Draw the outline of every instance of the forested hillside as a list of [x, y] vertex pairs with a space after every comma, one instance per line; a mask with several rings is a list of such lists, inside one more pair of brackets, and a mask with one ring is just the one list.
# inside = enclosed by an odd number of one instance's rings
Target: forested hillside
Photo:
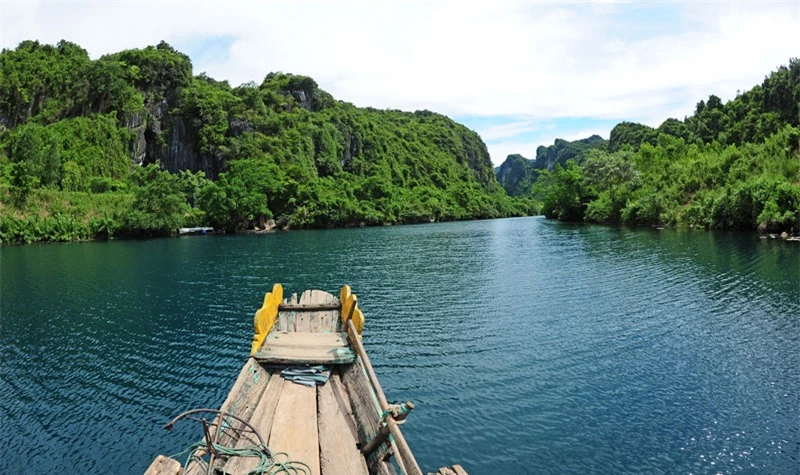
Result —
[[[629, 122], [620, 123], [611, 131], [607, 146], [587, 148], [566, 163], [556, 163], [552, 169], [537, 169], [515, 182], [516, 189], [509, 189], [507, 185], [514, 176], [510, 173], [500, 180], [510, 193], [531, 196], [541, 201], [546, 217], [562, 220], [641, 225], [685, 225], [715, 228], [800, 232], [800, 61], [794, 59], [767, 76], [763, 82], [726, 103], [713, 95], [698, 104], [693, 115], [682, 120], [668, 119], [657, 128]], [[508, 169], [528, 170], [534, 168], [533, 163], [520, 164], [518, 156], [508, 156]]]
[[271, 72], [263, 81], [234, 87], [201, 74], [194, 76], [189, 58], [163, 42], [157, 46], [119, 52], [92, 61], [80, 46], [64, 41], [54, 46], [26, 40], [15, 49], [0, 52], [0, 241], [5, 242], [88, 239], [113, 236], [149, 236], [170, 234], [180, 226], [210, 225], [230, 232], [263, 227], [272, 218], [281, 226], [306, 227], [373, 225], [498, 217], [526, 212], [497, 183], [485, 144], [477, 134], [444, 116], [424, 110], [413, 113], [359, 108], [334, 99], [310, 78]]
[[584, 159], [590, 150], [599, 149], [606, 149], [608, 142], [597, 134], [590, 137], [570, 142], [562, 139], [556, 139], [551, 146], [541, 146], [537, 148], [536, 158], [532, 160], [517, 154], [509, 155], [496, 172], [498, 181], [510, 196], [522, 196], [529, 193], [533, 184], [538, 178], [540, 170], [553, 170], [556, 165], [566, 166], [568, 161], [573, 160], [580, 162]]

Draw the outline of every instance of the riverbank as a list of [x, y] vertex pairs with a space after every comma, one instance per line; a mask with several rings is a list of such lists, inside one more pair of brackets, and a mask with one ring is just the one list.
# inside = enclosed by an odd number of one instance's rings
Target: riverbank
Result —
[[[8, 200], [0, 202], [0, 245], [58, 242], [102, 241], [112, 239], [130, 239], [180, 236], [182, 228], [196, 229], [201, 234], [237, 234], [253, 234], [300, 229], [322, 229], [387, 226], [486, 219], [535, 215], [537, 210], [534, 203], [504, 197], [505, 203], [496, 207], [488, 206], [471, 214], [463, 210], [421, 215], [401, 212], [390, 219], [370, 220], [341, 217], [339, 222], [334, 219], [309, 222], [303, 214], [285, 215], [275, 219], [263, 219], [253, 222], [251, 227], [228, 229], [212, 226], [203, 210], [188, 206], [160, 215], [161, 209], [169, 206], [169, 200], [164, 203], [150, 203], [140, 207], [151, 211], [149, 215], [136, 211], [136, 194], [125, 192], [91, 193], [87, 192], [67, 192], [59, 190], [39, 189], [32, 192], [22, 209], [7, 204]], [[5, 188], [5, 197], [11, 196], [12, 192]], [[0, 197], [4, 190], [0, 187]]]

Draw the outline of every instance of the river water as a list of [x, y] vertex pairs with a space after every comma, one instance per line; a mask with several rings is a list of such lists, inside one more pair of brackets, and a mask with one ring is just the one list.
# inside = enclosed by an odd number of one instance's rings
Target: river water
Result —
[[274, 282], [281, 282], [288, 293], [314, 287], [336, 292], [343, 283], [351, 284], [366, 315], [365, 344], [390, 400], [416, 403], [403, 430], [424, 471], [459, 462], [472, 474], [577, 473], [794, 473], [800, 472], [800, 246], [746, 234], [661, 230], [638, 230], [553, 223], [537, 217], [399, 227], [291, 232], [249, 236], [223, 236], [6, 247], [0, 249], [0, 441], [5, 450], [0, 460], [0, 473], [142, 473], [155, 455], [179, 453], [197, 435], [189, 430], [166, 432], [161, 425], [185, 409], [220, 405], [248, 354], [254, 311]]

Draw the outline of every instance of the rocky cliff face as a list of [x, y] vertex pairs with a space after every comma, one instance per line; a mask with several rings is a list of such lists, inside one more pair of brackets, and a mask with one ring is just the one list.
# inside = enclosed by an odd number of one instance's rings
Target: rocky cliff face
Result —
[[[157, 163], [167, 171], [201, 171], [214, 180], [232, 160], [245, 159], [272, 163], [300, 183], [345, 172], [360, 176], [378, 176], [368, 191], [386, 186], [420, 188], [431, 186], [445, 191], [460, 182], [477, 181], [486, 192], [498, 191], [488, 151], [477, 133], [433, 111], [408, 112], [362, 108], [336, 100], [311, 78], [278, 72], [268, 74], [260, 85], [253, 82], [236, 87], [201, 74], [194, 77], [190, 58], [165, 43], [106, 55], [93, 61], [81, 47], [67, 42], [54, 46], [25, 41], [17, 50], [0, 52], [0, 77], [10, 78], [0, 89], [0, 132], [33, 122], [47, 127], [65, 120], [102, 115], [114, 122], [105, 135], [86, 133], [80, 146], [85, 153], [76, 161], [86, 174], [111, 173], [92, 164], [103, 164], [106, 156], [116, 159], [115, 179], [124, 177], [126, 155], [134, 167]], [[41, 133], [54, 137], [58, 130]], [[118, 137], [116, 141], [106, 140], [106, 136]]]
[[570, 142], [557, 138], [552, 146], [541, 146], [537, 148], [537, 155], [535, 159], [528, 159], [518, 154], [509, 155], [502, 165], [495, 170], [497, 180], [510, 196], [517, 196], [528, 193], [538, 177], [540, 170], [552, 170], [557, 165], [566, 166], [567, 161], [572, 160], [581, 162], [589, 151], [593, 149], [606, 149], [608, 142], [597, 134], [587, 138]]
[[[164, 97], [146, 101], [144, 108], [129, 115], [126, 119], [126, 126], [133, 134], [129, 149], [132, 163], [140, 166], [159, 162], [161, 167], [172, 172], [177, 172], [182, 170], [203, 171], [207, 177], [214, 178], [223, 170], [222, 154], [218, 151], [206, 154], [199, 154], [195, 146], [194, 141], [183, 117], [175, 113], [171, 113], [178, 105], [177, 101]], [[177, 97], [177, 91], [167, 95]]]
[[496, 170], [496, 176], [498, 181], [510, 196], [519, 196], [529, 192], [529, 186], [538, 174], [534, 166], [533, 160], [528, 159], [518, 154], [511, 154]]
[[553, 145], [547, 147], [543, 146], [537, 147], [537, 154], [534, 164], [536, 169], [545, 169], [552, 170], [557, 163], [564, 167], [567, 161], [571, 160], [582, 161], [589, 150], [597, 148], [602, 149], [606, 147], [608, 142], [599, 135], [594, 135], [588, 138], [577, 140], [572, 142], [560, 139], [556, 139]]

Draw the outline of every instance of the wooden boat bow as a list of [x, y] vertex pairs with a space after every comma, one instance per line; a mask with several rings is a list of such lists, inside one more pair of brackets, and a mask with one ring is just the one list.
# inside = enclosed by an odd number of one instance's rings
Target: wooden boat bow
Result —
[[[275, 284], [255, 314], [251, 354], [213, 421], [204, 425], [206, 445], [198, 444], [185, 464], [163, 456], [157, 456], [145, 474], [211, 473], [220, 472], [231, 474], [272, 473], [263, 468], [282, 453], [304, 473], [311, 475], [345, 474], [406, 475], [423, 475], [421, 470], [399, 426], [413, 408], [412, 402], [399, 406], [389, 404], [362, 342], [364, 316], [349, 286], [343, 286], [338, 297], [320, 290], [307, 290], [284, 299], [282, 285]], [[280, 376], [288, 368], [303, 368], [309, 365], [323, 365], [325, 374], [299, 385]], [[465, 475], [464, 469], [457, 465], [450, 468], [441, 468], [438, 473]], [[260, 455], [261, 456], [238, 456], [243, 453]]]

